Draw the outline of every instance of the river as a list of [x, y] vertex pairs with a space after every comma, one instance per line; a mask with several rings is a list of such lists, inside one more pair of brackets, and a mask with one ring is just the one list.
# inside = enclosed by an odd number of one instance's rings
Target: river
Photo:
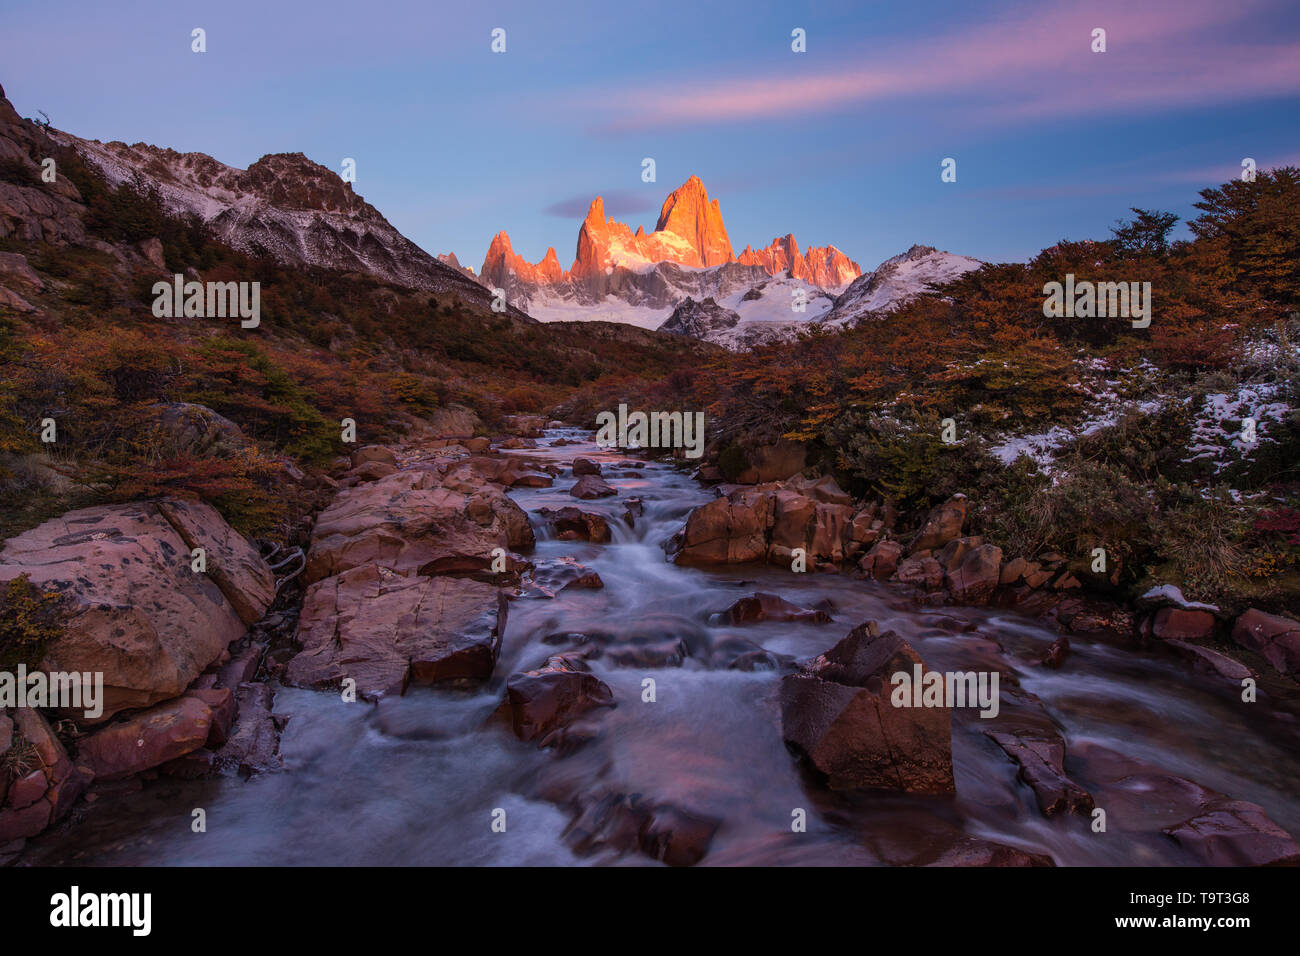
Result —
[[[582, 846], [567, 829], [573, 815], [556, 795], [637, 794], [720, 822], [703, 864], [900, 864], [926, 862], [965, 835], [1052, 857], [1059, 866], [1191, 863], [1182, 848], [1158, 833], [1124, 833], [1113, 811], [1111, 833], [1094, 833], [1086, 815], [1044, 818], [1011, 762], [972, 714], [953, 721], [954, 797], [877, 793], [830, 795], [803, 771], [780, 739], [779, 672], [730, 670], [723, 662], [747, 641], [802, 660], [829, 648], [864, 619], [902, 634], [934, 669], [960, 670], [982, 661], [1017, 677], [1022, 688], [1039, 697], [1067, 741], [1067, 771], [1086, 787], [1096, 764], [1087, 755], [1115, 752], [1260, 806], [1292, 835], [1300, 834], [1300, 758], [1294, 715], [1264, 701], [1245, 709], [1231, 683], [1193, 673], [1174, 656], [1115, 638], [1075, 636], [1066, 666], [1054, 672], [1035, 663], [1058, 634], [1035, 619], [987, 608], [918, 607], [904, 589], [841, 575], [749, 566], [711, 570], [677, 567], [666, 560], [662, 544], [712, 492], [666, 463], [638, 464], [639, 477], [616, 465], [626, 456], [597, 449], [587, 432], [551, 430], [539, 448], [515, 453], [566, 464], [579, 454], [602, 462], [619, 497], [578, 504], [608, 515], [614, 541], [604, 545], [555, 539], [534, 511], [574, 504], [566, 474], [552, 487], [511, 491], [532, 519], [538, 538], [533, 561], [570, 556], [600, 573], [603, 590], [564, 590], [553, 600], [526, 598], [513, 602], [493, 680], [473, 690], [417, 688], [380, 704], [344, 703], [336, 693], [277, 687], [275, 709], [290, 718], [280, 741], [285, 769], [243, 780], [231, 776], [195, 781], [162, 778], [76, 808], [70, 820], [30, 842], [21, 863], [115, 865], [658, 865], [637, 850]], [[561, 756], [516, 739], [497, 712], [509, 674], [538, 665], [565, 646], [543, 640], [549, 635], [597, 632], [608, 635], [681, 638], [692, 652], [680, 667], [619, 666], [598, 657], [590, 667], [613, 691], [618, 706], [591, 714], [592, 739]], [[831, 608], [832, 623], [711, 626], [708, 618], [754, 590], [770, 591], [798, 604]], [[629, 495], [641, 498], [645, 511], [630, 528], [620, 519]], [[206, 833], [190, 829], [193, 809], [206, 811]], [[791, 832], [792, 813], [806, 811], [807, 832]], [[655, 701], [641, 701], [646, 677], [655, 681]], [[493, 814], [505, 810], [506, 832], [493, 832]], [[576, 444], [545, 447], [561, 435]]]

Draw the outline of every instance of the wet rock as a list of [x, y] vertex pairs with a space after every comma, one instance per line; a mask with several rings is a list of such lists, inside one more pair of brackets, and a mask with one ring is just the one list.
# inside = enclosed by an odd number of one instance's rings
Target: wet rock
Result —
[[77, 745], [78, 763], [92, 770], [97, 780], [113, 780], [151, 769], [205, 745], [212, 731], [212, 709], [198, 696], [188, 695], [177, 700], [166, 702], [122, 720], [115, 721], [79, 741]]
[[1055, 616], [1059, 626], [1072, 633], [1081, 634], [1108, 633], [1125, 638], [1133, 638], [1136, 633], [1136, 623], [1133, 613], [1127, 608], [1106, 600], [1088, 596], [1070, 596], [1060, 600], [1055, 609]]
[[920, 530], [912, 540], [908, 548], [909, 553], [927, 549], [932, 550], [940, 548], [960, 535], [966, 518], [968, 501], [964, 495], [958, 494], [932, 510]]
[[1193, 668], [1201, 672], [1216, 674], [1239, 684], [1242, 680], [1254, 676], [1254, 672], [1247, 666], [1213, 649], [1175, 639], [1166, 641], [1167, 645], [1192, 664]]
[[590, 459], [583, 457], [573, 459], [572, 470], [575, 477], [580, 477], [586, 475], [601, 475], [601, 466]]
[[679, 639], [647, 643], [612, 643], [598, 649], [598, 656], [609, 665], [615, 667], [631, 667], [653, 669], [675, 667], [681, 666], [690, 655], [690, 651], [685, 642]]
[[1067, 637], [1061, 636], [1051, 644], [1041, 661], [1046, 666], [1053, 669], [1059, 669], [1064, 663], [1069, 654], [1070, 644]]
[[623, 851], [637, 850], [670, 866], [689, 866], [697, 863], [706, 856], [721, 821], [668, 804], [654, 804], [639, 794], [606, 793], [594, 796], [584, 795], [574, 798], [576, 813], [565, 834], [577, 853], [588, 853], [601, 848]]
[[504, 593], [489, 585], [458, 578], [400, 575], [370, 563], [318, 582], [306, 592], [296, 635], [302, 649], [286, 667], [286, 683], [308, 687], [335, 686], [344, 678], [354, 678], [358, 695], [368, 697], [403, 693], [409, 681], [428, 683], [465, 678], [484, 679], [492, 675], [508, 610]]
[[500, 490], [482, 483], [470, 494], [444, 487], [436, 471], [404, 470], [385, 478], [341, 491], [318, 517], [313, 528], [303, 580], [309, 584], [363, 565], [379, 564], [398, 572], [417, 571], [428, 574], [465, 573], [489, 570], [494, 548], [513, 550], [531, 548], [535, 542], [526, 514]]
[[[104, 712], [101, 722], [123, 709], [143, 707], [178, 696], [264, 612], [275, 590], [271, 572], [254, 548], [225, 523], [214, 509], [200, 503], [167, 501], [92, 507], [70, 512], [10, 539], [0, 553], [0, 583], [26, 573], [34, 585], [58, 590], [63, 596], [64, 629], [48, 646], [43, 664], [46, 670], [103, 672], [104, 678]], [[205, 548], [208, 573], [191, 571], [191, 547]], [[82, 711], [68, 715], [86, 722]]]
[[524, 473], [515, 478], [510, 487], [523, 487], [540, 488], [551, 487], [553, 484], [553, 479], [548, 475], [536, 473]]
[[1293, 677], [1300, 677], [1300, 623], [1290, 618], [1266, 613], [1256, 609], [1250, 609], [1236, 620], [1231, 635], [1234, 642], [1263, 656], [1278, 672]]
[[1061, 813], [1085, 813], [1093, 809], [1094, 803], [1091, 795], [1064, 773], [1065, 747], [1063, 739], [1054, 731], [1045, 732], [1023, 728], [1015, 732], [985, 731], [1019, 767], [1018, 778], [1033, 790], [1041, 813], [1048, 817]]
[[1300, 865], [1300, 846], [1287, 832], [1268, 817], [1262, 807], [1246, 801], [1223, 798], [1216, 801], [1203, 812], [1162, 831], [1207, 866]]
[[627, 499], [625, 503], [625, 509], [623, 515], [624, 522], [630, 527], [635, 527], [636, 518], [641, 517], [645, 511], [641, 498], [632, 497]]
[[787, 601], [777, 595], [761, 592], [757, 592], [751, 596], [740, 599], [729, 608], [717, 615], [717, 623], [735, 626], [766, 621], [814, 623], [825, 623], [831, 621], [831, 616], [824, 611], [805, 608]]
[[895, 574], [903, 551], [901, 544], [892, 540], [878, 541], [859, 562], [860, 569], [878, 581], [887, 581]]
[[764, 671], [775, 671], [782, 670], [793, 664], [793, 659], [785, 655], [778, 655], [761, 647], [743, 652], [728, 664], [728, 669], [747, 672]]
[[1190, 863], [1202, 865], [1300, 865], [1300, 846], [1257, 805], [1235, 799], [1194, 782], [1096, 744], [1079, 744], [1072, 748], [1072, 755], [1083, 764], [1082, 773], [1090, 778], [1098, 806], [1106, 808], [1109, 828], [1131, 840], [1133, 834], [1155, 835], [1162, 840], [1172, 839], [1188, 853]]
[[1206, 640], [1213, 636], [1217, 623], [1215, 615], [1209, 611], [1168, 607], [1163, 607], [1156, 612], [1152, 626], [1153, 635], [1162, 640]]
[[594, 474], [583, 474], [568, 492], [571, 496], [585, 500], [616, 495], [616, 490]]
[[772, 523], [773, 501], [771, 496], [758, 489], [741, 489], [724, 498], [715, 499], [692, 511], [688, 517], [684, 528], [674, 540], [674, 560], [680, 564], [729, 564], [763, 560], [768, 550], [768, 532]]
[[571, 532], [579, 539], [597, 543], [608, 543], [612, 538], [605, 516], [592, 512], [586, 512], [572, 506], [557, 509], [544, 508], [537, 511], [557, 533]]
[[235, 688], [237, 717], [227, 741], [215, 755], [214, 764], [218, 769], [233, 770], [243, 777], [276, 769], [282, 762], [279, 752], [280, 728], [273, 713], [273, 691], [268, 685], [261, 683], [244, 683]]
[[539, 746], [545, 746], [550, 737], [589, 710], [616, 705], [611, 689], [592, 674], [586, 664], [570, 654], [550, 657], [542, 668], [513, 675], [507, 680], [507, 693], [515, 735], [525, 741], [539, 740]]
[[782, 733], [787, 743], [806, 756], [812, 766], [826, 777], [830, 789], [879, 789], [940, 793], [954, 791], [951, 745], [950, 714], [948, 708], [896, 708], [891, 702], [891, 677], [896, 673], [914, 674], [913, 668], [925, 664], [913, 649], [894, 632], [879, 632], [873, 621], [854, 629], [833, 648], [812, 661], [803, 672], [785, 677], [781, 686]]
[[924, 865], [934, 867], [1049, 867], [1055, 865], [1050, 856], [1032, 853], [1007, 845], [972, 837], [958, 839], [956, 844], [946, 849], [936, 858]]
[[1029, 563], [1022, 557], [1018, 557], [1004, 563], [1000, 572], [999, 585], [1008, 585], [1015, 584], [1022, 580], [1026, 573]]
[[689, 813], [671, 805], [654, 807], [639, 828], [639, 846], [645, 854], [670, 866], [693, 866], [706, 856], [720, 824], [717, 819]]
[[986, 603], [998, 584], [1001, 566], [1002, 550], [994, 545], [980, 545], [973, 548], [961, 558], [955, 569], [945, 575], [947, 585], [955, 600], [970, 604]]
[[897, 567], [897, 579], [902, 583], [919, 587], [927, 591], [934, 591], [942, 586], [944, 578], [944, 569], [940, 561], [932, 557], [920, 558], [910, 558], [903, 561]]
[[534, 571], [531, 582], [538, 592], [545, 597], [553, 597], [561, 591], [569, 589], [602, 589], [604, 584], [598, 573], [570, 557], [563, 557], [556, 560], [539, 564]]

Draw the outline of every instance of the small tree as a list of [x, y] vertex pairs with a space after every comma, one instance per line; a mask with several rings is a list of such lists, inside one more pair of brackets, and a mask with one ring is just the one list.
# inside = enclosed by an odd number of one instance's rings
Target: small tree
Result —
[[1119, 258], [1130, 258], [1147, 255], [1164, 256], [1169, 250], [1168, 234], [1179, 220], [1177, 214], [1129, 207], [1136, 217], [1129, 221], [1118, 220], [1112, 231]]

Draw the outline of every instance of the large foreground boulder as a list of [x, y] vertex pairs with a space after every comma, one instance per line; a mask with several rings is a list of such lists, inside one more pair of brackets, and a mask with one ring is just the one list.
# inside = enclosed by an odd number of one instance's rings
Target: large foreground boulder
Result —
[[286, 682], [307, 687], [335, 686], [348, 677], [355, 680], [357, 694], [366, 698], [403, 693], [409, 682], [428, 684], [463, 678], [486, 679], [493, 672], [507, 615], [506, 597], [498, 588], [467, 579], [398, 573], [376, 564], [367, 564], [317, 582], [306, 593], [296, 635], [302, 649], [287, 665]]
[[935, 793], [955, 791], [952, 762], [950, 712], [947, 707], [895, 707], [891, 700], [893, 674], [903, 672], [911, 679], [917, 666], [925, 674], [924, 662], [904, 640], [893, 632], [880, 632], [873, 621], [861, 625], [798, 673], [785, 677], [780, 688], [783, 740], [806, 756], [812, 767], [825, 777], [830, 789], [878, 789]]
[[[104, 681], [104, 721], [122, 709], [143, 707], [176, 697], [265, 611], [274, 596], [274, 576], [254, 547], [235, 531], [209, 506], [195, 502], [163, 501], [91, 507], [70, 512], [10, 539], [0, 551], [0, 583], [25, 574], [34, 585], [61, 593], [65, 627], [47, 646], [42, 666], [47, 671], [102, 672]], [[192, 571], [191, 550], [197, 546], [206, 550], [206, 573]], [[81, 711], [68, 715], [84, 720]]]
[[443, 486], [442, 476], [433, 469], [410, 469], [342, 491], [318, 517], [312, 534], [304, 580], [309, 583], [368, 564], [382, 565], [400, 573], [417, 570], [427, 574], [461, 573], [490, 569], [494, 548], [517, 549], [531, 547], [535, 541], [526, 514], [501, 489], [479, 482], [472, 493]]

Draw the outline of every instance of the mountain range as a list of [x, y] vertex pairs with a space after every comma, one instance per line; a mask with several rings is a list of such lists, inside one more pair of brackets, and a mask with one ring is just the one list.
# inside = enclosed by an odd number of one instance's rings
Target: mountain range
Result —
[[608, 320], [700, 338], [735, 349], [792, 336], [811, 323], [850, 324], [873, 312], [887, 311], [925, 290], [928, 283], [948, 280], [980, 265], [980, 261], [918, 245], [867, 272], [834, 245], [802, 249], [793, 233], [775, 238], [766, 246], [734, 253], [719, 203], [694, 174], [666, 197], [652, 232], [607, 218], [602, 197], [596, 196], [579, 228], [573, 262], [566, 271], [552, 246], [536, 264], [515, 253], [505, 230], [495, 234], [477, 275], [452, 253], [433, 256], [405, 237], [336, 173], [298, 153], [269, 154], [242, 170], [200, 152], [183, 153], [142, 143], [99, 142], [50, 128], [46, 132], [59, 144], [73, 147], [115, 186], [130, 182], [153, 188], [170, 211], [200, 217], [222, 241], [245, 253], [270, 255], [284, 264], [318, 266], [368, 275], [409, 288], [457, 295], [484, 304], [503, 294], [510, 311], [538, 320]]

